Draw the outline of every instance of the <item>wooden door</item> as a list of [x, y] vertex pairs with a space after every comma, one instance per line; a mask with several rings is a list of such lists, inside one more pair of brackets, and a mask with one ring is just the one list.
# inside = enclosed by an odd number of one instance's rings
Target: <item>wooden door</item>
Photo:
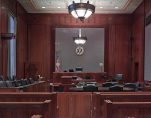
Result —
[[72, 110], [71, 105], [72, 107], [71, 102], [71, 93], [70, 92], [68, 93], [62, 92], [64, 93], [58, 93], [57, 96], [57, 118], [72, 118], [71, 113]]
[[72, 96], [71, 100], [72, 102], [72, 108], [71, 115], [72, 113], [72, 118], [91, 118], [92, 116], [92, 105], [91, 107], [92, 103], [91, 105], [92, 101], [91, 103], [92, 99], [92, 93], [86, 92], [80, 92], [76, 93], [73, 93]]
[[91, 111], [92, 107], [91, 105], [92, 101], [92, 93], [86, 92], [74, 92], [76, 93], [70, 92], [64, 92], [62, 93], [58, 93], [57, 100], [58, 112], [57, 110], [58, 117], [56, 118], [91, 118], [92, 116], [92, 109]]

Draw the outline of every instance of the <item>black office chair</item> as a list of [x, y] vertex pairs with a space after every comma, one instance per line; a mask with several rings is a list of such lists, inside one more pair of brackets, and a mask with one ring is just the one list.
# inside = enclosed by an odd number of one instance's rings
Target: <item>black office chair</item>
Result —
[[33, 84], [35, 81], [34, 82], [33, 78], [28, 78], [27, 81], [31, 84]]
[[31, 83], [29, 79], [25, 79], [25, 80], [28, 86], [28, 84], [32, 84]]
[[109, 91], [114, 92], [119, 92], [123, 91], [123, 87], [120, 85], [116, 85], [109, 87]]
[[21, 79], [21, 82], [23, 86], [26, 85], [27, 85], [26, 79]]
[[16, 86], [14, 87], [19, 87], [20, 86], [17, 80], [13, 81], [13, 84]]
[[140, 88], [138, 86], [136, 83], [126, 83], [125, 82], [124, 87], [127, 88], [131, 89], [131, 91], [135, 91]]
[[0, 81], [0, 88], [6, 88], [7, 86], [6, 81]]
[[22, 81], [20, 80], [15, 81], [18, 83], [15, 85], [22, 86], [23, 86]]
[[115, 85], [119, 83], [117, 82], [106, 82], [102, 84], [102, 87], [110, 87]]
[[83, 91], [88, 92], [93, 92], [98, 91], [98, 87], [94, 86], [84, 86], [83, 89]]
[[6, 84], [8, 88], [15, 87], [15, 83], [14, 85], [13, 81], [6, 81]]
[[135, 89], [137, 87], [136, 83], [126, 83], [125, 82], [124, 87], [133, 88]]

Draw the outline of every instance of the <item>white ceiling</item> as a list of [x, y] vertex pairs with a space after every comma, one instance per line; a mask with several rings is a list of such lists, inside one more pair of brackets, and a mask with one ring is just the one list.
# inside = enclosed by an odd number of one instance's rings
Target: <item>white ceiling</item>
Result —
[[[68, 11], [67, 6], [71, 4], [73, 0], [22, 0], [18, 0], [21, 4], [27, 11], [29, 13], [68, 13]], [[144, 0], [89, 0], [90, 3], [94, 5], [95, 5], [96, 9], [95, 13], [107, 14], [114, 13], [120, 13], [125, 14], [123, 13], [129, 14], [133, 12], [141, 3]], [[76, 2], [80, 2], [80, 0], [74, 0]], [[82, 2], [87, 2], [87, 0], [82, 0]], [[46, 8], [41, 8], [44, 7]], [[119, 8], [114, 8], [117, 7]]]

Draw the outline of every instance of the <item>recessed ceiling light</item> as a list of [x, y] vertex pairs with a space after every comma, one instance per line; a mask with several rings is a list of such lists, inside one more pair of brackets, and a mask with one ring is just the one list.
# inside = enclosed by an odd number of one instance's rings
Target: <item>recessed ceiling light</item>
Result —
[[47, 7], [43, 7], [41, 8], [45, 8]]
[[115, 9], [116, 9], [120, 8], [116, 6]]
[[99, 8], [104, 8], [102, 6]]
[[59, 5], [57, 8], [61, 8]]

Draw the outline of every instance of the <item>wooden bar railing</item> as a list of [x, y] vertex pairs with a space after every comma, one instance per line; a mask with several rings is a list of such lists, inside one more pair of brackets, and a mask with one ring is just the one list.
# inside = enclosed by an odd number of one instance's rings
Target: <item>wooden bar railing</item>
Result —
[[151, 102], [113, 102], [110, 100], [106, 100], [104, 101], [105, 103], [105, 117], [103, 118], [150, 118], [151, 116]]
[[[0, 93], [0, 102], [3, 102], [1, 103], [6, 102], [42, 102], [46, 100], [51, 100], [50, 110], [49, 113], [51, 114], [51, 118], [56, 118], [56, 109], [57, 105], [56, 100], [57, 102], [57, 97], [56, 93], [42, 92], [20, 92], [22, 93], [18, 92], [9, 92], [5, 93]], [[0, 118], [4, 118], [2, 117], [0, 117]]]
[[[108, 99], [112, 101], [113, 102], [151, 102], [151, 92], [96, 92], [98, 93], [93, 93], [93, 101], [92, 99], [93, 103], [92, 101], [93, 105], [93, 117], [96, 118], [104, 118], [104, 112], [105, 114], [104, 107], [104, 100], [107, 100]], [[121, 118], [123, 118], [122, 116]]]
[[51, 100], [47, 100], [43, 102], [0, 102], [0, 118], [30, 118], [34, 115], [37, 114], [35, 115], [39, 114], [38, 115], [43, 117], [41, 118], [52, 118], [50, 112], [50, 108]]

